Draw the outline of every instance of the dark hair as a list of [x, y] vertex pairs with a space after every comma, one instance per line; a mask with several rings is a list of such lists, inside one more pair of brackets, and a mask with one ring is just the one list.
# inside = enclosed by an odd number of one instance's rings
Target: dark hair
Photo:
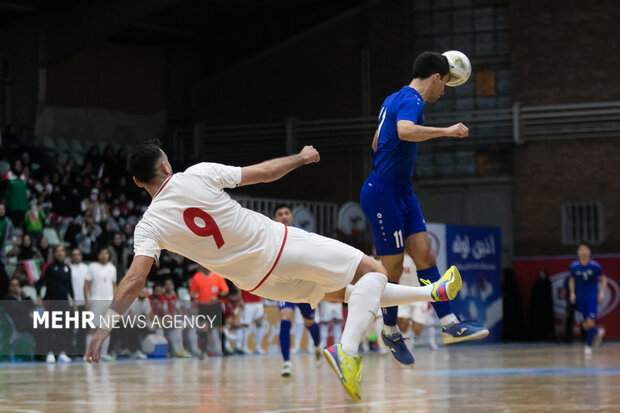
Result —
[[584, 241], [580, 242], [579, 242], [578, 246], [577, 244], [578, 249], [582, 246], [584, 246], [591, 250], [591, 246], [588, 243]]
[[273, 217], [275, 217], [278, 210], [279, 211], [281, 209], [286, 208], [290, 210], [290, 209], [289, 205], [282, 203], [281, 204], [277, 204], [273, 211]]
[[438, 72], [442, 78], [449, 73], [449, 66], [448, 59], [444, 56], [436, 52], [431, 52], [427, 51], [420, 54], [415, 60], [413, 64], [413, 78], [425, 79]]
[[144, 141], [137, 145], [127, 159], [127, 169], [137, 180], [143, 183], [149, 183], [156, 175], [156, 165], [162, 155], [161, 148], [161, 142], [156, 139], [152, 139]]

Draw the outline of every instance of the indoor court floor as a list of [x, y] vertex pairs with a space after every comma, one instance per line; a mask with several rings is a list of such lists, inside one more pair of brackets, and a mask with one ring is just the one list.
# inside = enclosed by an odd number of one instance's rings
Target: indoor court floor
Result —
[[355, 403], [348, 397], [326, 362], [317, 370], [310, 355], [293, 356], [293, 377], [286, 379], [280, 377], [281, 359], [276, 356], [255, 356], [206, 359], [170, 359], [139, 361], [121, 361], [93, 366], [82, 363], [67, 365], [48, 365], [41, 363], [0, 364], [0, 412], [275, 412], [498, 412], [620, 412], [620, 344], [606, 344], [587, 359], [581, 346], [531, 345], [473, 345], [442, 347], [434, 353], [424, 348], [416, 351], [416, 367], [412, 369], [402, 368], [388, 356], [375, 354], [365, 357], [362, 385], [362, 403]]

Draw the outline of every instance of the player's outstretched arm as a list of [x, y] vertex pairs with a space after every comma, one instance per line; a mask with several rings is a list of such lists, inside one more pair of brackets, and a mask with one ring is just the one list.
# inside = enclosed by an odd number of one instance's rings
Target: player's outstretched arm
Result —
[[[136, 256], [133, 261], [126, 275], [123, 279], [118, 287], [112, 303], [109, 309], [121, 315], [124, 314], [143, 288], [147, 277], [153, 264], [153, 258], [142, 256]], [[98, 328], [95, 332], [84, 357], [88, 363], [94, 362], [99, 363], [101, 345], [110, 334], [110, 331], [104, 329]]]
[[276, 181], [295, 169], [306, 164], [318, 162], [320, 158], [318, 151], [311, 146], [305, 146], [298, 154], [270, 160], [257, 164], [241, 168], [242, 176], [240, 186]]
[[470, 130], [462, 123], [455, 124], [446, 128], [429, 127], [415, 124], [416, 123], [406, 120], [399, 120], [397, 123], [397, 128], [399, 139], [414, 142], [420, 142], [439, 137], [451, 137], [464, 138], [468, 136]]

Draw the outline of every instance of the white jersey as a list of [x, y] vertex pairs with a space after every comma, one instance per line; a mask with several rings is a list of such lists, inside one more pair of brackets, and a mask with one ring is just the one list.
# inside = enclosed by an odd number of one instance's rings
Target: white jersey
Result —
[[84, 305], [84, 284], [86, 279], [88, 279], [88, 265], [82, 262], [77, 264], [70, 263], [72, 281], [72, 285], [74, 292], [74, 298], [78, 305]]
[[272, 270], [281, 252], [285, 240], [286, 228], [283, 224], [275, 222], [261, 214], [244, 208], [230, 197], [223, 189], [237, 187], [241, 181], [241, 168], [212, 163], [200, 163], [172, 176], [162, 184], [144, 215], [136, 227], [134, 235], [134, 254], [158, 259], [161, 249], [165, 249], [188, 258], [232, 281], [244, 290], [253, 290]]
[[404, 254], [403, 265], [403, 272], [399, 281], [399, 285], [412, 286], [420, 286], [415, 265], [412, 259], [408, 254]]
[[89, 265], [89, 270], [86, 279], [91, 282], [90, 289], [90, 300], [112, 300], [114, 295], [113, 283], [115, 283], [117, 279], [116, 268], [113, 264], [109, 263], [102, 265], [97, 262], [95, 262]]

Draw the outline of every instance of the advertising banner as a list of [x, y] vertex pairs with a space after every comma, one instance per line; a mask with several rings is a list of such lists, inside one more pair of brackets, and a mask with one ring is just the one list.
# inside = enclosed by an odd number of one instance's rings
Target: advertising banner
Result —
[[491, 335], [483, 341], [502, 341], [503, 300], [502, 293], [501, 236], [500, 229], [496, 227], [478, 227], [446, 225], [445, 230], [446, 259], [448, 265], [456, 265], [460, 272], [463, 279], [463, 288], [453, 303], [453, 307], [458, 317], [462, 320], [472, 320], [489, 329]]
[[[527, 312], [530, 307], [531, 292], [540, 270], [546, 270], [550, 277], [552, 285], [552, 291], [556, 328], [556, 335], [560, 336], [564, 335], [564, 326], [566, 318], [567, 304], [567, 286], [566, 281], [569, 274], [569, 264], [576, 260], [576, 256], [546, 256], [544, 257], [518, 257], [513, 262], [513, 267], [516, 273], [523, 305], [525, 319], [527, 319]], [[613, 339], [620, 339], [620, 309], [618, 305], [620, 298], [620, 255], [593, 255], [593, 259], [602, 265], [603, 273], [607, 276], [608, 284], [603, 303], [598, 305], [598, 315], [600, 324], [606, 328], [606, 338]], [[575, 323], [575, 333], [580, 330]]]

